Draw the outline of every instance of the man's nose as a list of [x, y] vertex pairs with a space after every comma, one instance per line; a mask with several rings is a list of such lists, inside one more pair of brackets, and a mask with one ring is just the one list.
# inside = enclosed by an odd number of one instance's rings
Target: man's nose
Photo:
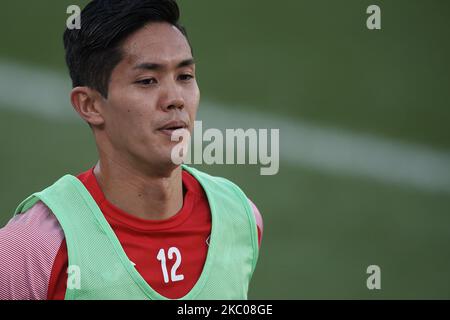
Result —
[[175, 109], [180, 109], [180, 110], [184, 108], [184, 100], [179, 88], [178, 88], [176, 84], [168, 84], [163, 95], [164, 98], [162, 100], [160, 105], [161, 105], [162, 110], [167, 112], [168, 111]]

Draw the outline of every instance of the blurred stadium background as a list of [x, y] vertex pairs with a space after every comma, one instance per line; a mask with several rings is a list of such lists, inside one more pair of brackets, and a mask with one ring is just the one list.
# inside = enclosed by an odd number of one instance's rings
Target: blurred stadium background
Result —
[[[182, 19], [194, 48], [203, 100], [199, 117], [212, 127], [219, 118], [231, 129], [239, 125], [258, 128], [280, 128], [281, 161], [279, 174], [272, 176], [259, 176], [259, 166], [202, 166], [209, 173], [225, 176], [238, 183], [258, 206], [264, 217], [265, 229], [261, 254], [249, 295], [255, 299], [307, 299], [450, 298], [450, 42], [450, 1], [287, 0], [283, 1], [253, 0], [238, 1], [180, 0]], [[73, 112], [68, 99], [69, 81], [63, 58], [62, 34], [67, 16], [66, 9], [69, 4], [85, 5], [87, 1], [63, 0], [3, 1], [0, 6], [0, 204], [0, 227], [7, 223], [18, 203], [28, 195], [50, 184], [65, 173], [77, 174], [93, 165], [96, 160], [95, 146], [89, 129]], [[366, 28], [366, 9], [371, 3], [381, 6], [382, 30], [371, 31]], [[373, 264], [381, 267], [381, 290], [368, 291], [366, 267]]]

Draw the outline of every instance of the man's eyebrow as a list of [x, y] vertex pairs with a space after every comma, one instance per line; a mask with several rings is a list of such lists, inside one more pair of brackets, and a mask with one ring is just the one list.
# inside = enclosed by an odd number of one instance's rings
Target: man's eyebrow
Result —
[[191, 59], [186, 59], [180, 62], [177, 66], [177, 68], [180, 68], [193, 65], [195, 64], [195, 62], [193, 58], [189, 58]]
[[[156, 71], [164, 69], [166, 66], [162, 64], [148, 62], [144, 62], [144, 63], [137, 64], [137, 65], [132, 68], [135, 69], [154, 70]], [[177, 69], [180, 68], [193, 65], [195, 62], [193, 58], [189, 58], [182, 61], [176, 66]]]

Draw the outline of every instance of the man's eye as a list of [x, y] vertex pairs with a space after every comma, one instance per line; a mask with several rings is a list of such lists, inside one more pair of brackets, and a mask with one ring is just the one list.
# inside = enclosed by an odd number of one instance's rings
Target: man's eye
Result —
[[136, 82], [136, 83], [144, 85], [147, 85], [156, 84], [157, 82], [155, 78], [147, 78], [149, 79], [145, 79], [137, 81]]
[[194, 78], [192, 75], [188, 74], [183, 74], [179, 76], [179, 79], [182, 81], [186, 81], [190, 80]]

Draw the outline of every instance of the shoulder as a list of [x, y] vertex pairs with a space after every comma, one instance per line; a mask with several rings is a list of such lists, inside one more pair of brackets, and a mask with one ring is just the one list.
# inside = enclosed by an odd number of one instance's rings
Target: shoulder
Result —
[[243, 196], [250, 205], [256, 223], [258, 236], [258, 245], [261, 246], [262, 237], [263, 231], [263, 219], [261, 214], [259, 210], [255, 204], [245, 195], [245, 193], [237, 184], [230, 180], [223, 177], [214, 177], [218, 181], [226, 184], [230, 186]]
[[192, 175], [201, 183], [203, 187], [205, 187], [205, 183], [210, 184], [208, 185], [216, 190], [224, 191], [222, 190], [230, 190], [241, 197], [244, 202], [246, 197], [243, 191], [237, 184], [230, 180], [226, 178], [219, 176], [215, 176], [199, 170], [195, 168], [184, 165], [183, 168], [189, 172]]
[[242, 202], [248, 202], [252, 209], [253, 214], [257, 226], [258, 236], [258, 242], [260, 246], [261, 244], [263, 229], [263, 221], [262, 216], [260, 212], [254, 203], [246, 196], [244, 192], [237, 184], [230, 180], [226, 178], [218, 176], [213, 176], [207, 173], [201, 171], [192, 167], [187, 167], [189, 166], [183, 165], [184, 169], [186, 170], [197, 178], [206, 179], [214, 183], [218, 186], [221, 185], [225, 185], [234, 190], [242, 198]]
[[25, 212], [12, 218], [4, 228], [0, 229], [0, 299], [43, 299], [47, 298], [48, 283], [51, 273], [53, 263], [64, 236], [63, 232], [56, 218], [48, 207], [40, 201], [39, 201]]

